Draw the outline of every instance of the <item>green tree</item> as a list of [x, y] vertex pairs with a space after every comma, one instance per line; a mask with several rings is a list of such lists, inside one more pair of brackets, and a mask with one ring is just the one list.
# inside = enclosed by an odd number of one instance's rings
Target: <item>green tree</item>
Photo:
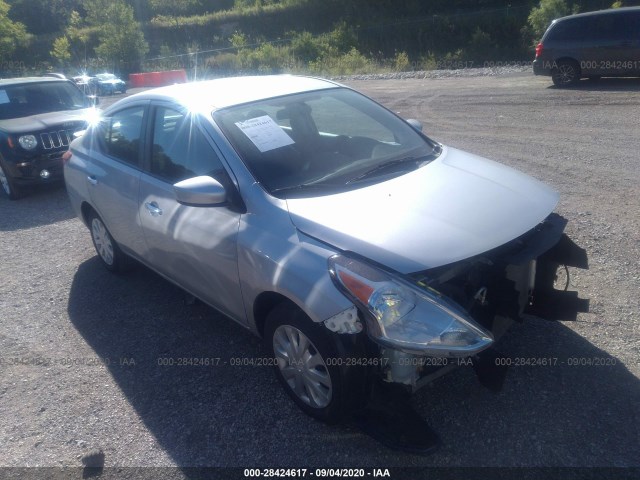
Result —
[[202, 8], [201, 0], [149, 0], [149, 6], [153, 15], [181, 16], [188, 15], [198, 14]]
[[10, 57], [14, 52], [18, 46], [26, 43], [28, 39], [28, 35], [25, 27], [22, 23], [12, 21], [8, 16], [10, 7], [4, 0], [0, 0], [0, 60], [4, 60]]
[[67, 61], [71, 59], [70, 47], [70, 43], [66, 35], [58, 38], [54, 41], [50, 55], [58, 61], [61, 66], [64, 66]]
[[87, 13], [86, 20], [89, 26], [97, 28], [99, 45], [94, 49], [97, 55], [111, 64], [127, 70], [137, 69], [141, 60], [148, 51], [148, 45], [140, 28], [140, 24], [135, 20], [133, 8], [122, 0], [86, 0], [85, 5]]
[[83, 60], [83, 65], [86, 69], [87, 57], [87, 45], [90, 36], [87, 28], [83, 24], [83, 20], [79, 13], [74, 10], [69, 16], [68, 24], [65, 30], [66, 36], [70, 43], [70, 47], [72, 55], [75, 59], [82, 58]]
[[566, 0], [540, 0], [539, 6], [532, 9], [528, 17], [528, 23], [530, 27], [532, 35], [536, 38], [540, 38], [542, 36], [553, 19], [570, 14], [570, 10], [565, 1]]

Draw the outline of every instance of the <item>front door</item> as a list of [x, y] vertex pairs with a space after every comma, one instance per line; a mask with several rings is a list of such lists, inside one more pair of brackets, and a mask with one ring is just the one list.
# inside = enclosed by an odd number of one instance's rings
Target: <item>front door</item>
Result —
[[206, 135], [198, 126], [194, 116], [167, 106], [156, 106], [153, 113], [150, 140], [149, 161], [141, 176], [138, 209], [148, 250], [148, 262], [161, 273], [213, 306], [237, 320], [244, 321], [245, 317], [240, 289], [237, 260], [237, 238], [240, 214], [230, 206], [218, 206], [208, 207], [183, 205], [176, 200], [172, 184], [194, 176], [209, 175], [225, 183], [220, 177], [227, 175], [219, 156]]

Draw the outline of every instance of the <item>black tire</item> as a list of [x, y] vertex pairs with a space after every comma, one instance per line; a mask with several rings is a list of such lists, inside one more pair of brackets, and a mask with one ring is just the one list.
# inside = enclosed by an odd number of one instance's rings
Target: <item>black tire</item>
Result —
[[[358, 358], [359, 348], [355, 346], [354, 338], [343, 338], [327, 329], [324, 325], [315, 323], [294, 304], [282, 303], [274, 308], [267, 317], [264, 337], [265, 347], [270, 357], [276, 359], [275, 370], [277, 378], [287, 393], [301, 410], [310, 416], [327, 423], [335, 423], [344, 419], [357, 406], [363, 403], [368, 375], [368, 367], [348, 364], [347, 359]], [[298, 348], [304, 345], [302, 353]], [[298, 350], [298, 357], [292, 350]]]
[[580, 80], [581, 76], [580, 68], [577, 62], [570, 60], [559, 60], [552, 72], [552, 80], [554, 84], [559, 87], [566, 87], [574, 85]]
[[121, 250], [113, 238], [102, 220], [95, 212], [91, 212], [88, 216], [88, 224], [93, 244], [97, 254], [101, 262], [109, 271], [116, 272], [123, 272], [129, 269], [130, 265], [130, 259]]
[[2, 160], [0, 160], [0, 192], [5, 195], [11, 200], [17, 200], [23, 196], [23, 192], [16, 184], [14, 180], [10, 175]]

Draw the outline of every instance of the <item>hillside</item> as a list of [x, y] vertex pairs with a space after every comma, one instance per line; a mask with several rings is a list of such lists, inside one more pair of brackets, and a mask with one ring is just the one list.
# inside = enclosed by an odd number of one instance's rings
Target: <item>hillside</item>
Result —
[[[125, 73], [133, 71], [177, 68], [224, 73], [243, 71], [273, 72], [286, 71], [305, 71], [337, 74], [385, 70], [407, 70], [480, 66], [499, 61], [530, 61], [536, 35], [527, 21], [532, 9], [542, 3], [566, 13], [610, 8], [612, 0], [584, 0], [571, 3], [560, 0], [515, 0], [509, 3], [493, 0], [407, 0], [400, 2], [388, 0], [184, 0], [180, 2], [159, 0], [0, 0], [6, 7], [5, 20], [25, 29], [25, 34], [6, 41], [7, 33], [0, 41], [0, 59], [4, 76], [10, 69], [36, 73], [53, 69], [69, 71], [112, 69]], [[623, 5], [639, 5], [640, 1], [625, 1]]]

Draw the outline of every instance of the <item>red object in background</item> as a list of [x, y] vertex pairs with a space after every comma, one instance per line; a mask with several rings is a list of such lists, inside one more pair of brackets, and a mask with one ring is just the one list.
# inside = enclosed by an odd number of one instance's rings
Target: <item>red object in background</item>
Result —
[[176, 70], [156, 72], [135, 73], [129, 75], [130, 88], [151, 87], [157, 87], [161, 86], [187, 82], [187, 77], [186, 72], [183, 68], [182, 70]]

